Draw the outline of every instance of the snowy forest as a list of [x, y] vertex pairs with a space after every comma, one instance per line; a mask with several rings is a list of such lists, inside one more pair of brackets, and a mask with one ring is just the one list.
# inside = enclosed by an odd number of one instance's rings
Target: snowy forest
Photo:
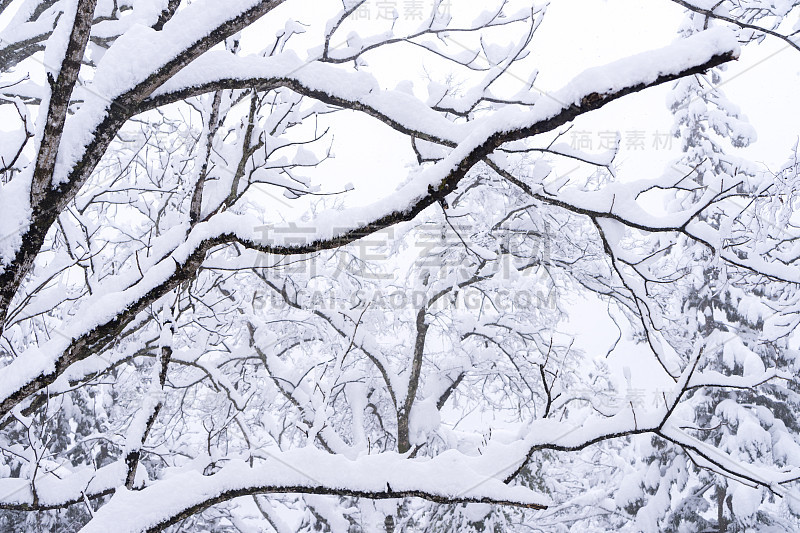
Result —
[[332, 532], [714, 532], [800, 532], [800, 237], [800, 101], [800, 1], [780, 0], [0, 0], [0, 532]]

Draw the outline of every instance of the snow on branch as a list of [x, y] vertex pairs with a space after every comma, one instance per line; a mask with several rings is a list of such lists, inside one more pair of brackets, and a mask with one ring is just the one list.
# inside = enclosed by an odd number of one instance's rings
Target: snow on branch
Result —
[[[95, 319], [82, 318], [80, 327], [70, 328], [72, 342], [65, 346], [62, 338], [51, 342], [52, 348], [43, 350], [36, 348], [4, 369], [0, 414], [6, 414], [29, 395], [52, 383], [70, 364], [85, 357], [111, 340], [135, 314], [179, 283], [194, 276], [207, 251], [218, 245], [237, 241], [263, 252], [283, 255], [300, 254], [340, 247], [377, 231], [414, 218], [425, 209], [454, 191], [471, 168], [504, 143], [547, 132], [625, 95], [713, 67], [737, 57], [738, 47], [731, 33], [724, 29], [705, 32], [663, 49], [615, 62], [606, 67], [587, 71], [550, 99], [543, 99], [521, 118], [515, 110], [501, 111], [495, 115], [475, 123], [467, 137], [444, 159], [420, 174], [393, 195], [366, 207], [321, 213], [314, 221], [316, 231], [305, 236], [305, 242], [264, 242], [253, 235], [253, 229], [261, 225], [253, 218], [224, 212], [196, 227], [168, 260], [151, 269], [142, 281], [118, 296], [104, 295], [103, 299], [108, 302], [120, 297], [119, 305], [100, 305]], [[410, 115], [402, 104], [392, 107], [382, 100], [376, 104], [381, 113], [402, 120]], [[333, 77], [317, 81], [326, 89], [319, 95], [337, 92]], [[195, 87], [198, 93], [211, 90], [207, 84]], [[355, 107], [362, 105], [357, 98], [352, 100]]]
[[[218, 58], [213, 69], [195, 70], [187, 69], [175, 78], [183, 87], [168, 85], [159, 90], [152, 103], [157, 105], [222, 88], [250, 87], [265, 82], [269, 87], [284, 86], [325, 102], [366, 112], [405, 133], [456, 147], [447, 157], [419, 175], [392, 196], [362, 208], [348, 210], [346, 218], [339, 211], [320, 213], [315, 221], [318, 231], [305, 237], [305, 243], [286, 245], [275, 243], [272, 253], [303, 253], [340, 246], [365, 235], [399, 222], [412, 219], [423, 210], [456, 189], [459, 182], [474, 165], [505, 143], [548, 132], [627, 94], [703, 71], [736, 58], [739, 48], [732, 33], [724, 29], [713, 29], [656, 51], [648, 52], [586, 71], [561, 90], [541, 99], [529, 112], [520, 114], [517, 109], [504, 109], [493, 115], [456, 128], [451, 122], [434, 118], [439, 114], [410, 106], [413, 98], [395, 91], [379, 91], [370, 76], [361, 76], [354, 84], [340, 85], [332, 67], [325, 65], [309, 65], [286, 77], [276, 75], [273, 66], [267, 63], [263, 79], [253, 75], [258, 69], [258, 60], [244, 60], [242, 65], [233, 64], [233, 73]], [[677, 215], [665, 223], [654, 223], [651, 217], [639, 223], [634, 216], [632, 222], [644, 226], [649, 223], [662, 227], [675, 227], [681, 216]], [[221, 72], [224, 77], [211, 80], [201, 72]], [[298, 64], [292, 60], [287, 70], [298, 69]], [[608, 194], [602, 204], [609, 205], [613, 194]], [[249, 235], [239, 235], [244, 240], [253, 240]], [[644, 216], [640, 208], [635, 216]]]
[[124, 483], [126, 466], [122, 460], [97, 469], [84, 468], [71, 474], [66, 467], [57, 467], [50, 471], [42, 472], [38, 479], [31, 480], [18, 478], [10, 478], [0, 479], [0, 509], [23, 510], [40, 510], [61, 508], [83, 501], [84, 497], [93, 499], [113, 493], [115, 489]]
[[353, 496], [375, 499], [416, 497], [442, 503], [493, 503], [541, 510], [551, 503], [547, 497], [520, 486], [510, 486], [493, 476], [494, 472], [473, 469], [476, 460], [452, 450], [431, 459], [409, 459], [398, 453], [386, 453], [364, 456], [354, 460], [309, 448], [271, 454], [265, 464], [251, 467], [244, 461], [232, 461], [211, 476], [205, 476], [196, 471], [175, 474], [139, 491], [120, 489], [80, 532], [85, 533], [115, 531], [121, 533], [136, 533], [162, 529], [214, 504], [236, 497], [255, 494], [284, 493]]

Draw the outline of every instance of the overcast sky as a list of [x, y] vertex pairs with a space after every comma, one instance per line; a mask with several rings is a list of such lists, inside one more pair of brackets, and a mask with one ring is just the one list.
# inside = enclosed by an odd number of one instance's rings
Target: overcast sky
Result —
[[[510, 71], [508, 90], [516, 90], [514, 83], [522, 84], [534, 69], [540, 71], [534, 86], [543, 93], [557, 90], [587, 68], [599, 66], [636, 53], [669, 45], [674, 40], [685, 13], [681, 7], [667, 0], [552, 0], [533, 41], [533, 54]], [[770, 38], [759, 45], [746, 46], [740, 59], [728, 66], [721, 85], [728, 98], [739, 105], [758, 133], [758, 141], [739, 153], [774, 169], [784, 163], [797, 137], [796, 125], [800, 110], [795, 91], [800, 84], [800, 54], [779, 41]], [[682, 176], [685, 171], [670, 164], [680, 157], [680, 142], [668, 136], [674, 120], [665, 102], [671, 83], [629, 96], [579, 118], [562, 140], [600, 152], [608, 135], [618, 131], [622, 141], [617, 159], [619, 180], [656, 178], [667, 172]], [[314, 181], [328, 191], [340, 190], [346, 183], [353, 183], [355, 190], [337, 199], [348, 205], [363, 205], [391, 192], [408, 177], [408, 165], [414, 163], [414, 155], [405, 138], [371, 118], [354, 114], [333, 117], [338, 122], [334, 150], [337, 159], [325, 163], [313, 172]], [[400, 46], [369, 54], [367, 71], [377, 76], [384, 88], [393, 88], [402, 80], [412, 80], [416, 92], [424, 99], [428, 76], [444, 78], [449, 68], [440, 61], [424, 57], [417, 48]], [[578, 332], [575, 347], [595, 356], [603, 356], [617, 339], [618, 330], [607, 314], [607, 306], [603, 301], [582, 299], [571, 304], [570, 319], [561, 332], [569, 336]], [[608, 360], [624, 390], [623, 368], [631, 368], [632, 387], [652, 394], [667, 387], [671, 381], [666, 375], [654, 375], [647, 348], [626, 340], [625, 334]], [[373, 4], [369, 16], [358, 21], [360, 31], [382, 28]], [[295, 17], [300, 22], [333, 13], [337, 4], [331, 2], [331, 13], [322, 10]], [[284, 205], [281, 215], [291, 218], [295, 208], [306, 203], [277, 201]], [[484, 8], [485, 2], [452, 2], [454, 7]], [[576, 164], [566, 159], [556, 172], [569, 172]], [[399, 14], [403, 20], [405, 0], [395, 1]], [[594, 325], [594, 334], [586, 335], [587, 324]], [[497, 37], [510, 39], [513, 34], [505, 31]], [[465, 48], [475, 44], [464, 41]], [[341, 129], [344, 120], [349, 127]]]
[[[532, 56], [512, 68], [508, 88], [527, 79], [534, 68], [540, 72], [535, 85], [543, 94], [560, 88], [583, 70], [640, 52], [667, 45], [677, 37], [676, 30], [683, 17], [683, 9], [668, 0], [551, 0], [544, 21], [534, 37]], [[727, 96], [740, 106], [758, 132], [759, 141], [742, 153], [774, 169], [782, 165], [797, 137], [796, 123], [800, 113], [796, 90], [800, 83], [800, 54], [779, 41], [769, 39], [760, 45], [746, 47], [740, 60], [729, 67], [722, 84]], [[631, 95], [578, 119], [563, 141], [578, 143], [591, 150], [601, 150], [607, 136], [618, 130], [623, 140], [617, 160], [620, 180], [655, 178], [670, 169], [670, 162], [679, 157], [679, 143], [666, 137], [673, 119], [665, 103], [669, 85]], [[404, 138], [373, 119], [351, 113], [329, 117], [338, 122], [333, 150], [337, 157], [309, 173], [325, 192], [339, 191], [347, 182], [356, 186], [352, 192], [337, 198], [347, 205], [365, 204], [390, 193], [408, 177], [408, 165], [414, 162], [413, 153]], [[384, 87], [393, 88], [402, 80], [412, 80], [416, 92], [424, 98], [428, 75], [444, 80], [448, 68], [442, 62], [422, 55], [418, 48], [400, 46], [367, 55], [368, 71], [376, 75]], [[282, 21], [283, 11], [300, 22], [312, 23], [333, 15], [342, 5], [332, 1], [309, 4], [290, 1], [279, 7], [273, 19]], [[637, 382], [646, 380], [635, 372], [642, 347], [622, 342], [612, 358], [617, 369], [632, 365]], [[294, 218], [298, 211], [308, 208], [308, 199], [289, 202], [273, 190], [269, 193], [273, 200], [271, 216]], [[571, 327], [581, 327], [605, 313], [602, 302], [581, 302], [573, 311]], [[604, 353], [616, 338], [616, 330], [610, 322], [597, 327], [597, 335], [591, 337], [592, 345], [578, 346], [590, 352]], [[387, 23], [377, 19], [377, 3], [372, 3], [367, 15], [356, 22], [359, 31], [380, 30]], [[478, 12], [486, 7], [485, 1], [452, 0], [454, 15], [464, 9]], [[277, 28], [255, 28], [245, 38], [260, 40], [252, 45], [263, 47], [264, 36], [271, 37]], [[319, 35], [311, 33], [297, 40], [298, 53], [304, 53], [303, 43], [317, 44]], [[394, 1], [402, 22], [409, 3], [404, 0]], [[494, 37], [512, 39], [515, 34], [504, 29]], [[648, 386], [658, 386], [665, 382], [651, 375]], [[528, 1], [512, 0], [509, 12]], [[566, 160], [558, 172], [566, 172], [574, 164]], [[477, 44], [466, 40], [462, 44], [466, 49]], [[347, 37], [347, 27], [340, 37]]]

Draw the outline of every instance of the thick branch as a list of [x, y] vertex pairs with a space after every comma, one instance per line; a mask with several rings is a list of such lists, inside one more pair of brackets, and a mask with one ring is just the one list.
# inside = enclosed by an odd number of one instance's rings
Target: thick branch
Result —
[[[308, 448], [274, 454], [265, 464], [251, 468], [243, 461], [232, 462], [213, 475], [205, 476], [195, 471], [179, 474], [156, 482], [141, 491], [119, 490], [108, 503], [95, 513], [94, 519], [81, 531], [85, 533], [113, 531], [120, 533], [154, 532], [159, 531], [211, 506], [240, 496], [282, 493], [342, 496], [376, 499], [416, 497], [443, 504], [464, 503], [485, 503], [533, 509], [545, 509], [549, 502], [547, 498], [524, 487], [504, 485], [499, 479], [488, 477], [471, 468], [471, 464], [481, 461], [454, 452], [434, 459], [408, 460], [401, 455], [392, 453], [365, 456], [354, 461]], [[171, 506], [153, 505], [169, 498]]]
[[[51, 165], [39, 172], [37, 180], [48, 185], [37, 187], [33, 218], [29, 227], [22, 236], [22, 244], [11, 262], [0, 274], [0, 333], [5, 326], [5, 318], [8, 307], [24, 277], [30, 269], [44, 242], [45, 236], [57, 217], [74, 197], [93, 171], [122, 125], [130, 118], [140, 102], [166, 81], [212, 47], [246, 27], [286, 0], [264, 0], [224, 22], [212, 30], [200, 36], [154, 70], [151, 74], [124, 93], [118, 96], [108, 105], [106, 114], [87, 135], [92, 140], [86, 144], [76, 163], [70, 168], [64, 181], [54, 186], [50, 186], [55, 164], [55, 151]], [[159, 34], [168, 34], [170, 24], [179, 22], [174, 17]], [[180, 33], [182, 28], [173, 28]]]
[[405, 453], [411, 448], [409, 430], [409, 424], [411, 412], [419, 384], [421, 373], [424, 351], [425, 342], [429, 325], [426, 321], [426, 316], [427, 308], [424, 306], [419, 309], [416, 318], [416, 333], [408, 385], [404, 402], [397, 411], [398, 435], [398, 449], [399, 453]]
[[102, 350], [124, 327], [137, 313], [180, 283], [195, 276], [207, 251], [220, 244], [239, 242], [248, 247], [262, 252], [279, 255], [303, 254], [339, 247], [401, 222], [412, 220], [426, 208], [441, 200], [454, 191], [472, 167], [506, 142], [521, 139], [550, 131], [563, 125], [580, 115], [599, 108], [608, 103], [629, 94], [688, 75], [695, 74], [731, 60], [735, 57], [733, 51], [713, 56], [702, 64], [690, 67], [680, 72], [660, 75], [650, 82], [630, 85], [608, 94], [591, 93], [580, 99], [580, 105], [571, 104], [541, 120], [517, 128], [497, 130], [459, 155], [458, 162], [447, 172], [437, 187], [430, 187], [427, 193], [411, 201], [404, 209], [392, 211], [360, 226], [329, 238], [320, 238], [306, 243], [279, 245], [257, 242], [242, 237], [232, 232], [221, 232], [200, 242], [186, 260], [178, 262], [172, 274], [111, 320], [76, 339], [69, 348], [58, 358], [52, 371], [39, 375], [8, 395], [0, 404], [0, 416], [5, 415], [23, 399], [50, 384], [72, 363]]

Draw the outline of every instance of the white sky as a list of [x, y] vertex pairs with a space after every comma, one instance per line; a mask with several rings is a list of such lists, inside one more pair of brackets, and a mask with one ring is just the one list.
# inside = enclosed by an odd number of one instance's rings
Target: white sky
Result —
[[[667, 0], [553, 0], [534, 38], [532, 55], [511, 71], [524, 80], [534, 68], [540, 70], [535, 86], [542, 91], [556, 90], [587, 68], [607, 63], [631, 54], [667, 45], [677, 37], [676, 30], [683, 16], [682, 8]], [[769, 39], [760, 45], [745, 47], [742, 58], [731, 65], [723, 83], [726, 94], [739, 106], [758, 131], [759, 141], [741, 153], [772, 168], [784, 163], [797, 134], [793, 124], [800, 115], [800, 107], [794, 89], [800, 81], [800, 55], [775, 39]], [[568, 142], [583, 140], [599, 151], [604, 133], [619, 131], [623, 139], [617, 162], [620, 166], [620, 180], [639, 179], [659, 176], [679, 154], [677, 140], [671, 141], [673, 150], [653, 147], [657, 135], [668, 133], [672, 125], [672, 116], [665, 104], [669, 84], [632, 95], [576, 120], [573, 130], [561, 140]], [[337, 132], [335, 149], [338, 159], [321, 167], [320, 183], [333, 185], [352, 182], [366, 194], [355, 191], [347, 197], [348, 204], [355, 205], [370, 201], [381, 191], [390, 192], [408, 176], [404, 163], [413, 161], [413, 154], [402, 137], [369, 118], [357, 117], [347, 132]], [[424, 92], [427, 82], [417, 56], [411, 62], [403, 52], [379, 52], [368, 55], [369, 71], [377, 76], [385, 87], [391, 88], [408, 76], [414, 81], [416, 90]], [[436, 72], [437, 60], [429, 59], [423, 62], [430, 72]], [[627, 146], [637, 137], [643, 138], [644, 148]], [[767, 91], [763, 80], [770, 80]]]
[[[552, 0], [543, 23], [534, 38], [532, 55], [512, 70], [517, 77], [527, 79], [531, 69], [538, 68], [537, 89], [544, 91], [556, 90], [586, 68], [604, 64], [635, 53], [667, 45], [677, 37], [676, 30], [683, 16], [682, 8], [667, 0]], [[768, 39], [762, 45], [745, 47], [742, 58], [730, 67], [724, 82], [724, 90], [729, 98], [740, 106], [758, 132], [759, 141], [742, 153], [775, 169], [783, 163], [798, 134], [796, 127], [800, 113], [796, 90], [800, 82], [800, 53], [789, 49], [780, 41]], [[334, 151], [337, 158], [322, 165], [311, 175], [324, 191], [338, 191], [347, 183], [353, 183], [356, 190], [339, 198], [349, 205], [363, 204], [390, 193], [407, 178], [407, 164], [413, 162], [413, 154], [405, 138], [372, 119], [354, 114], [338, 114]], [[665, 104], [668, 85], [632, 95], [578, 119], [571, 133], [561, 140], [571, 142], [572, 134], [583, 135], [594, 148], [599, 148], [601, 132], [620, 131], [623, 143], [617, 161], [620, 166], [619, 178], [625, 180], [660, 176], [679, 155], [677, 141], [673, 142], [673, 150], [652, 148], [656, 134], [669, 131], [673, 119]], [[368, 55], [368, 70], [376, 75], [385, 87], [393, 88], [399, 81], [410, 78], [421, 95], [427, 85], [425, 70], [443, 77], [440, 61], [424, 59], [417, 49], [402, 48], [399, 52], [379, 52]], [[336, 12], [341, 4], [333, 1], [304, 4], [290, 1], [277, 9], [302, 22], [312, 22]], [[624, 365], [632, 366], [635, 381], [644, 381], [645, 369], [652, 369], [636, 355], [643, 349], [623, 342], [612, 357], [618, 370]], [[616, 338], [617, 330], [610, 322], [599, 325], [589, 344], [585, 336], [579, 336], [579, 347], [591, 353], [604, 353]], [[574, 327], [592, 322], [605, 315], [605, 304], [584, 302], [573, 310]], [[276, 214], [292, 217], [291, 212], [308, 205], [306, 201], [288, 202], [277, 192]], [[487, 4], [479, 0], [452, 0], [454, 13], [466, 6], [480, 12]], [[628, 137], [644, 135], [645, 149], [627, 149]], [[274, 36], [273, 30], [253, 32], [248, 37]], [[402, 15], [406, 0], [396, 0], [395, 4]], [[661, 386], [664, 382], [651, 375], [651, 386]], [[361, 25], [378, 25], [377, 21], [362, 21]], [[9, 14], [0, 17], [0, 25]]]
[[[678, 38], [676, 31], [684, 16], [683, 8], [668, 0], [552, 0], [532, 42], [532, 54], [512, 69], [513, 77], [526, 81], [534, 68], [539, 72], [535, 86], [540, 92], [556, 91], [584, 70], [637, 53], [666, 46]], [[744, 47], [742, 58], [729, 66], [723, 89], [731, 100], [739, 105], [758, 131], [759, 141], [741, 153], [772, 168], [783, 164], [798, 132], [794, 129], [800, 110], [794, 90], [800, 81], [800, 53], [787, 49], [785, 44], [771, 38], [760, 45]], [[324, 191], [340, 191], [345, 184], [352, 183], [356, 190], [336, 198], [348, 205], [364, 205], [390, 193], [408, 177], [408, 166], [416, 161], [406, 138], [377, 121], [356, 113], [336, 114], [335, 160], [328, 161], [310, 174]], [[572, 130], [561, 140], [567, 142], [588, 138], [592, 148], [602, 152], [600, 134], [619, 131], [622, 141], [617, 160], [619, 180], [654, 178], [668, 172], [683, 175], [685, 171], [671, 169], [669, 164], [680, 156], [678, 140], [674, 138], [670, 148], [654, 148], [655, 136], [669, 132], [674, 120], [665, 103], [669, 84], [628, 96], [576, 120]], [[385, 88], [395, 88], [400, 81], [411, 80], [418, 95], [426, 98], [427, 74], [443, 79], [451, 68], [435, 58], [424, 56], [417, 47], [401, 46], [368, 54], [366, 70], [376, 76]], [[608, 316], [606, 303], [597, 300], [580, 300], [570, 306], [570, 321], [563, 326], [564, 335], [575, 337], [575, 347], [595, 356], [604, 356], [617, 339], [618, 329]], [[645, 389], [645, 399], [670, 385], [669, 377], [652, 372], [656, 367], [646, 346], [633, 344], [624, 336], [608, 360], [624, 394], [623, 368], [630, 367], [633, 389]], [[340, 3], [315, 4], [313, 12], [299, 17], [292, 1], [281, 7], [302, 23], [334, 14]], [[452, 0], [454, 15], [464, 8], [479, 14], [489, 3], [478, 0]], [[371, 20], [360, 19], [359, 33], [380, 32], [386, 24], [375, 19], [375, 4], [370, 8]], [[278, 193], [274, 195], [283, 205], [278, 210], [282, 215], [293, 219], [292, 210], [309, 205], [304, 200], [286, 203]], [[629, 139], [643, 137], [644, 147], [629, 147]], [[574, 162], [566, 161], [556, 171], [565, 172], [575, 167]], [[402, 22], [405, 0], [394, 1]], [[515, 0], [506, 12], [514, 13], [514, 5], [525, 5], [526, 0]], [[345, 38], [350, 29], [343, 26], [340, 38]], [[310, 46], [315, 45], [314, 35], [308, 35]], [[513, 34], [504, 29], [496, 37]], [[465, 46], [476, 45], [464, 39]]]
[[[667, 0], [553, 0], [533, 42], [533, 54], [521, 64], [514, 67], [514, 74], [525, 80], [533, 67], [540, 71], [535, 86], [542, 91], [556, 90], [582, 71], [635, 53], [666, 46], [677, 38], [676, 31], [684, 15], [682, 8]], [[759, 140], [741, 154], [774, 168], [781, 165], [788, 155], [798, 133], [795, 126], [800, 115], [796, 92], [800, 76], [800, 54], [787, 48], [781, 41], [769, 39], [760, 45], [744, 47], [741, 59], [731, 65], [723, 81], [725, 94], [740, 106], [758, 132]], [[672, 149], [654, 148], [655, 136], [670, 131], [674, 120], [665, 103], [669, 88], [669, 84], [632, 95], [576, 120], [573, 130], [561, 140], [573, 142], [572, 134], [589, 138], [593, 148], [599, 149], [602, 132], [619, 131], [622, 137], [621, 149], [617, 159], [622, 180], [656, 177], [669, 170], [670, 162], [680, 157], [678, 140], [672, 141]], [[352, 130], [337, 136], [336, 151], [338, 159], [322, 168], [321, 183], [354, 182], [357, 190], [347, 195], [347, 203], [352, 205], [368, 203], [381, 194], [388, 194], [407, 177], [404, 164], [414, 159], [402, 136], [366, 117], [353, 120]], [[576, 346], [591, 354], [605, 354], [618, 335], [617, 329], [607, 316], [606, 305], [599, 301], [583, 301], [571, 307], [571, 322], [565, 325], [565, 334], [576, 333]], [[646, 388], [649, 394], [668, 385], [666, 376], [655, 375], [646, 347], [622, 340], [609, 360], [622, 385], [622, 367], [631, 367], [633, 388]], [[409, 75], [419, 89], [426, 87], [422, 69], [399, 54], [377, 53], [368, 57], [369, 71], [377, 75], [385, 87], [392, 87]], [[644, 135], [644, 149], [628, 147], [628, 139]], [[595, 324], [591, 335], [586, 334], [586, 324]]]

